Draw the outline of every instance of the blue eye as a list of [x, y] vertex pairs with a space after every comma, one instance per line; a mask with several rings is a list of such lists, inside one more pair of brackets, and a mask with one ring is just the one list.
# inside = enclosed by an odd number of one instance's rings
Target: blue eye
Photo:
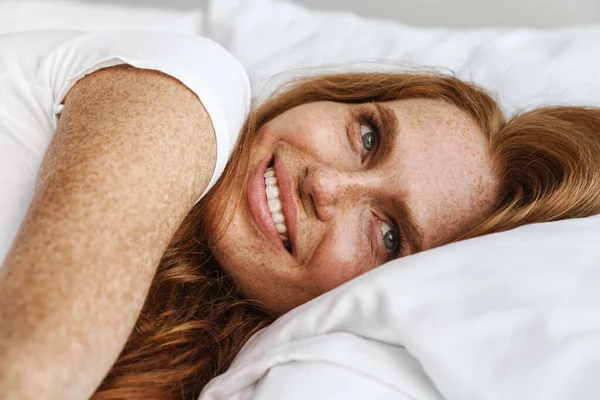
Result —
[[381, 230], [383, 241], [385, 247], [388, 252], [393, 252], [397, 247], [399, 243], [399, 235], [390, 225], [383, 221], [380, 221], [381, 226]]
[[[363, 147], [366, 152], [367, 153], [371, 151], [377, 147], [379, 138], [372, 128], [366, 125], [360, 125], [362, 140]], [[364, 153], [363, 156], [367, 154]]]

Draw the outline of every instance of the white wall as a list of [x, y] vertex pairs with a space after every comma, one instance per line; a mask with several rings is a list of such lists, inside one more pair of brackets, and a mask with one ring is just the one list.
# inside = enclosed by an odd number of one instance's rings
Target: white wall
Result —
[[329, 8], [350, 9], [364, 15], [386, 18], [392, 18], [404, 23], [431, 26], [455, 26], [459, 27], [496, 25], [507, 26], [550, 27], [579, 24], [600, 24], [600, 0], [442, 0], [294, 0], [298, 3], [317, 8]]
[[[292, 0], [298, 3], [315, 8], [324, 9], [328, 8], [349, 10], [367, 16], [393, 19], [408, 24], [428, 26], [448, 26], [461, 27], [484, 26], [507, 26], [552, 27], [581, 24], [600, 24], [600, 0]], [[196, 7], [207, 4], [208, 0], [80, 0], [88, 2], [100, 2], [104, 1], [142, 5], [192, 7]]]

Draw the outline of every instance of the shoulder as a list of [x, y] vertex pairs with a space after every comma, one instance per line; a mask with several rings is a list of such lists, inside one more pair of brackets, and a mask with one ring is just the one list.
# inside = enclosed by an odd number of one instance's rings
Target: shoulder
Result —
[[[168, 120], [185, 116], [186, 120], [179, 123], [196, 121], [209, 122], [208, 116], [198, 96], [184, 84], [174, 77], [156, 70], [137, 68], [127, 64], [120, 64], [115, 66], [104, 68], [87, 75], [73, 84], [63, 100], [64, 107], [68, 107], [70, 113], [91, 112], [110, 113], [110, 123], [116, 123], [138, 117], [157, 119], [157, 117]], [[135, 120], [140, 126], [146, 123], [142, 120]]]
[[86, 198], [95, 198], [94, 202], [88, 205], [82, 204], [81, 211], [100, 207], [105, 222], [110, 216], [114, 223], [125, 224], [125, 218], [130, 225], [151, 218], [157, 221], [175, 215], [185, 215], [210, 182], [214, 170], [217, 156], [217, 141], [213, 124], [201, 98], [186, 85], [176, 78], [157, 70], [138, 68], [124, 63], [94, 71], [75, 82], [63, 100], [63, 108], [52, 140], [38, 176], [38, 185], [47, 177], [54, 178], [55, 186], [65, 189], [65, 199], [72, 205], [73, 193]]
[[250, 99], [250, 89], [249, 78], [239, 61], [222, 46], [210, 39], [204, 37], [178, 33], [143, 31], [117, 31], [115, 32], [97, 32], [81, 33], [66, 40], [47, 56], [40, 67], [38, 83], [52, 88], [55, 99], [60, 102], [75, 81], [86, 75], [103, 68], [121, 64], [128, 64], [137, 68], [160, 71], [177, 79], [198, 95], [202, 99], [211, 114], [212, 103], [228, 106], [221, 111], [229, 121], [239, 123], [239, 115], [248, 111]]
[[[135, 67], [139, 72], [129, 71], [136, 76], [137, 84], [141, 80], [156, 80], [155, 84], [166, 84], [166, 80], [152, 78], [152, 71], [160, 71], [163, 75], [171, 77], [172, 89], [176, 87], [175, 82], [180, 82], [179, 89], [183, 89], [182, 85], [200, 99], [204, 110], [209, 116], [217, 141], [217, 160], [214, 174], [207, 190], [213, 185], [224, 169], [250, 108], [250, 84], [248, 76], [239, 61], [223, 47], [210, 39], [198, 36], [174, 33], [141, 31], [121, 32], [95, 32], [79, 34], [56, 48], [42, 63], [36, 86], [40, 88], [48, 88], [51, 92], [47, 97], [53, 99], [51, 114], [55, 116], [62, 110], [62, 103], [64, 98], [74, 84], [83, 77], [105, 68], [125, 64]], [[129, 85], [126, 79], [119, 84], [119, 90], [124, 91]], [[106, 74], [101, 72], [95, 80], [101, 79]], [[154, 89], [148, 93], [157, 93]]]
[[[196, 199], [208, 184], [216, 161], [216, 139], [210, 118], [200, 99], [185, 85], [176, 79], [159, 71], [140, 69], [124, 64], [95, 71], [80, 80], [71, 88], [64, 100], [64, 107], [55, 135], [54, 145], [77, 150], [64, 152], [63, 157], [81, 159], [89, 174], [105, 173], [112, 170], [115, 174], [135, 168], [145, 170], [147, 182], [141, 184], [176, 186], [179, 191], [194, 189], [192, 193], [180, 193]], [[128, 189], [133, 195], [135, 186]], [[124, 176], [115, 181], [124, 181]], [[64, 165], [68, 160], [61, 160]], [[64, 149], [54, 149], [60, 152]]]

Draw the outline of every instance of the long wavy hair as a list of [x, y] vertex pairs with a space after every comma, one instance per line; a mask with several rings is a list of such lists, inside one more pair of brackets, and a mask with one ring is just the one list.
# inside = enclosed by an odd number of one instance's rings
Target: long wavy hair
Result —
[[258, 303], [245, 297], [211, 256], [211, 247], [224, 231], [226, 224], [217, 224], [224, 216], [224, 200], [240, 201], [239, 183], [245, 174], [251, 144], [257, 130], [269, 120], [296, 106], [309, 102], [332, 101], [348, 103], [377, 102], [416, 98], [441, 99], [455, 105], [472, 116], [487, 139], [489, 153], [500, 183], [500, 197], [493, 211], [486, 219], [454, 239], [456, 241], [514, 228], [524, 224], [588, 216], [600, 213], [600, 109], [584, 107], [547, 107], [519, 113], [507, 121], [495, 99], [483, 89], [450, 76], [431, 73], [346, 73], [303, 78], [279, 90], [249, 116], [224, 173], [211, 192], [189, 212], [164, 253], [142, 311], [122, 352], [92, 399], [195, 399], [209, 380], [225, 371], [243, 345], [255, 333], [276, 319]]

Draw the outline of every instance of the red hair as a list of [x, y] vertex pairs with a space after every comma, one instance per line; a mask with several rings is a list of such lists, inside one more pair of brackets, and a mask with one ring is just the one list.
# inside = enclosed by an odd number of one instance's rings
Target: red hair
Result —
[[500, 181], [500, 200], [490, 216], [458, 237], [454, 241], [513, 228], [524, 224], [600, 214], [600, 109], [573, 107], [542, 108], [520, 114], [507, 121], [499, 106], [485, 90], [450, 76], [431, 74], [349, 73], [304, 78], [279, 91], [250, 115], [223, 175], [208, 195], [191, 210], [174, 236], [162, 258], [141, 314], [120, 356], [94, 395], [92, 399], [195, 399], [208, 381], [226, 370], [244, 343], [256, 332], [275, 320], [259, 303], [244, 297], [230, 277], [226, 276], [211, 255], [211, 247], [222, 233], [214, 228], [224, 214], [222, 198], [240, 200], [239, 182], [245, 171], [254, 134], [267, 121], [300, 104], [319, 101], [333, 101], [349, 103], [380, 102], [413, 98], [441, 99], [455, 105], [469, 114], [480, 127], [489, 144], [489, 153]]

